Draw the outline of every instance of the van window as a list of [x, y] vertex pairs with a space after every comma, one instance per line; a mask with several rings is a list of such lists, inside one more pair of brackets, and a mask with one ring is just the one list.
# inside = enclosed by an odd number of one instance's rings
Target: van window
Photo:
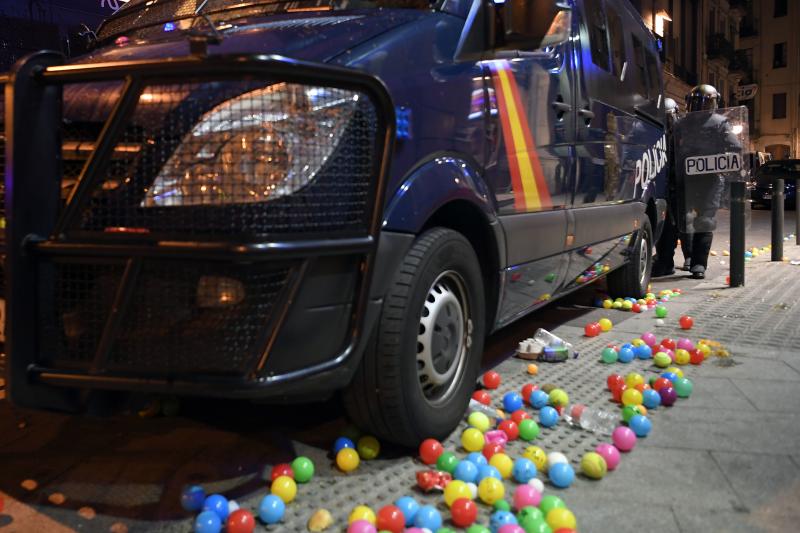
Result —
[[647, 75], [645, 63], [645, 50], [641, 40], [633, 34], [632, 38], [633, 42], [633, 60], [636, 72], [635, 83], [637, 92], [645, 98], [648, 98], [647, 81]]
[[611, 56], [613, 68], [613, 72], [617, 77], [621, 76], [622, 71], [625, 60], [625, 52], [623, 28], [621, 19], [617, 12], [609, 6], [606, 10], [608, 21], [608, 30], [611, 49]]
[[646, 50], [646, 65], [649, 81], [649, 99], [656, 101], [661, 91], [658, 61], [655, 54], [651, 50]]
[[609, 57], [609, 50], [607, 37], [606, 20], [602, 4], [602, 0], [585, 0], [584, 4], [585, 8], [586, 22], [589, 34], [592, 62], [599, 67], [610, 72]]

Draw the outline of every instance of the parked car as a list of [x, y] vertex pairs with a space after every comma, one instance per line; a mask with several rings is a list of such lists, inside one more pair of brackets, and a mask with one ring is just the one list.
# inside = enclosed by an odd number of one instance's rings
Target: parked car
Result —
[[11, 402], [28, 407], [81, 410], [90, 389], [284, 400], [319, 400], [341, 390], [351, 419], [378, 437], [408, 445], [450, 433], [461, 419], [477, 380], [485, 336], [563, 295], [605, 276], [613, 295], [643, 297], [649, 282], [653, 245], [664, 219], [667, 161], [662, 71], [654, 38], [627, 0], [384, 1], [207, 1], [188, 11], [184, 2], [131, 0], [99, 28], [95, 50], [66, 65], [56, 53], [38, 53], [17, 64], [8, 77], [6, 197], [5, 343], [9, 353], [8, 390]]
[[768, 161], [757, 169], [750, 183], [751, 205], [770, 207], [772, 203], [774, 179], [784, 179], [784, 202], [786, 207], [795, 208], [796, 183], [800, 176], [800, 160], [796, 159], [791, 160], [778, 160]]

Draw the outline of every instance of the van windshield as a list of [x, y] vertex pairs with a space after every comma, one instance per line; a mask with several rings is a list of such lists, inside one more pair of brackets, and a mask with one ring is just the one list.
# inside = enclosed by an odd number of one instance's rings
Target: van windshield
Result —
[[445, 0], [267, 0], [131, 0], [101, 25], [97, 35], [103, 40], [122, 34], [154, 26], [174, 25], [177, 30], [190, 25], [190, 21], [198, 15], [205, 15], [214, 23], [252, 16], [270, 14], [304, 12], [312, 13], [317, 12], [379, 8], [428, 10], [437, 8]]

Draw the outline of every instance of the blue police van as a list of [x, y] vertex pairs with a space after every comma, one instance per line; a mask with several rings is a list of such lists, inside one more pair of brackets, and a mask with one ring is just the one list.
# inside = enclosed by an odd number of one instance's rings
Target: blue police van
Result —
[[317, 400], [340, 392], [351, 419], [374, 435], [406, 445], [449, 434], [461, 418], [477, 380], [485, 336], [567, 293], [604, 276], [613, 295], [642, 297], [649, 283], [652, 248], [664, 217], [667, 164], [662, 76], [656, 41], [627, 0], [246, 0], [132, 0], [99, 27], [89, 53], [71, 61], [46, 50], [21, 60], [4, 76], [3, 167], [4, 330], [9, 398], [19, 406], [78, 411], [94, 400], [131, 392], [246, 398], [273, 401]]

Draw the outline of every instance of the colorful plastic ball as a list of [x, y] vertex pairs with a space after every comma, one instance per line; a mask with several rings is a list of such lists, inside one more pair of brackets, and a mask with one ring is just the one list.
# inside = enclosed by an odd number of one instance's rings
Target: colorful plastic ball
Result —
[[665, 306], [661, 305], [657, 305], [655, 309], [655, 314], [657, 318], [665, 318], [667, 315], [667, 309]]
[[436, 465], [437, 470], [443, 471], [452, 474], [454, 471], [459, 461], [455, 453], [447, 451], [441, 454], [437, 460]]
[[512, 474], [513, 478], [519, 483], [526, 483], [536, 476], [537, 472], [537, 469], [534, 463], [529, 459], [522, 457], [515, 459], [513, 465]]
[[703, 354], [704, 358], [708, 358], [712, 353], [711, 347], [706, 344], [702, 342], [701, 342], [697, 344], [696, 349], [698, 350]]
[[467, 485], [464, 481], [457, 480], [453, 480], [446, 485], [444, 491], [444, 496], [445, 502], [449, 508], [457, 498], [471, 498], [471, 493]]
[[438, 440], [432, 439], [426, 439], [420, 444], [419, 451], [419, 455], [424, 464], [433, 465], [444, 451], [442, 444]]
[[602, 307], [605, 309], [611, 309], [613, 305], [613, 301], [609, 299], [606, 299], [602, 301]]
[[559, 452], [551, 452], [547, 454], [547, 465], [551, 466], [555, 464], [562, 463], [569, 464], [569, 459], [563, 453]]
[[487, 442], [483, 448], [482, 453], [487, 460], [491, 459], [491, 457], [497, 453], [502, 453], [504, 450], [504, 446], [497, 442]]
[[343, 448], [351, 448], [355, 449], [355, 443], [350, 439], [346, 437], [338, 437], [334, 443], [333, 450], [334, 456]]
[[219, 517], [218, 514], [212, 511], [201, 511], [196, 518], [194, 524], [194, 533], [219, 533], [222, 529], [222, 522]]
[[630, 344], [631, 344], [633, 348], [637, 348], [637, 347], [645, 345], [644, 341], [640, 338], [635, 338], [637, 339], [633, 339]]
[[493, 505], [497, 501], [503, 498], [505, 494], [505, 488], [502, 481], [493, 477], [487, 477], [482, 479], [478, 486], [478, 494], [481, 501], [489, 505]]
[[539, 387], [531, 383], [526, 383], [521, 389], [521, 395], [524, 402], [528, 402], [530, 397], [531, 393]]
[[677, 367], [669, 367], [666, 369], [666, 373], [670, 373], [675, 375], [675, 378], [672, 378], [672, 380], [679, 378], [685, 377], [684, 374], [683, 370]]
[[574, 480], [575, 476], [574, 470], [570, 464], [566, 463], [551, 464], [548, 470], [548, 477], [553, 485], [559, 488], [566, 488], [570, 486]]
[[535, 440], [539, 436], [540, 432], [540, 428], [538, 424], [532, 419], [525, 419], [520, 421], [518, 426], [519, 428], [519, 435], [521, 439], [529, 442]]
[[640, 346], [637, 346], [634, 350], [636, 357], [643, 360], [650, 359], [652, 356], [652, 350], [650, 346], [644, 344]]
[[280, 476], [273, 481], [270, 488], [271, 493], [281, 498], [286, 503], [290, 503], [295, 499], [297, 492], [297, 486], [294, 480], [286, 476]]
[[607, 474], [607, 465], [603, 456], [596, 452], [588, 452], [582, 457], [580, 465], [582, 473], [592, 479], [601, 479]]
[[684, 398], [688, 398], [691, 394], [693, 390], [693, 383], [687, 378], [678, 378], [674, 384], [674, 388], [676, 393], [678, 397]]
[[499, 510], [493, 513], [490, 517], [490, 527], [491, 531], [495, 532], [499, 532], [500, 528], [506, 525], [516, 525], [517, 523], [516, 517], [511, 512]]
[[388, 531], [392, 533], [403, 533], [405, 522], [405, 518], [400, 508], [394, 505], [387, 505], [379, 509], [376, 518], [376, 529], [382, 531]]
[[563, 389], [556, 388], [551, 390], [548, 397], [549, 404], [555, 407], [563, 407], [569, 404], [569, 398], [567, 394]]
[[523, 409], [518, 409], [520, 410], [514, 411], [511, 415], [511, 419], [519, 426], [522, 421], [527, 419], [531, 419], [531, 415]]
[[478, 466], [467, 460], [459, 462], [453, 474], [454, 479], [466, 482], [476, 482], [478, 477]]
[[377, 530], [374, 524], [366, 520], [355, 520], [357, 521], [350, 522], [347, 529], [347, 533], [377, 533]]
[[481, 404], [489, 406], [491, 403], [491, 397], [489, 393], [485, 390], [477, 390], [472, 394], [472, 398]]
[[594, 337], [598, 336], [601, 332], [601, 327], [598, 323], [594, 322], [595, 323], [590, 323], [585, 326], [584, 330], [585, 336], [590, 337]]
[[652, 348], [656, 346], [657, 342], [657, 339], [655, 335], [651, 332], [646, 332], [640, 337], [645, 343], [646, 344]]
[[421, 506], [416, 515], [414, 521], [415, 527], [424, 528], [434, 531], [438, 530], [442, 525], [442, 517], [438, 510], [434, 507], [430, 505]]
[[480, 430], [473, 427], [465, 429], [461, 436], [461, 442], [462, 446], [466, 451], [471, 452], [482, 450], [485, 443], [485, 439], [483, 434]]
[[532, 461], [536, 467], [538, 471], [543, 471], [547, 465], [547, 455], [543, 449], [537, 446], [528, 446], [523, 452], [523, 457], [528, 459]]
[[562, 499], [557, 496], [553, 495], [546, 495], [543, 496], [539, 506], [540, 511], [541, 511], [545, 517], [552, 509], [559, 508], [566, 508], [566, 505]]
[[630, 363], [635, 357], [635, 353], [632, 348], [622, 347], [618, 353], [618, 358], [619, 362], [624, 363]]
[[622, 309], [627, 311], [631, 311], [634, 304], [631, 301], [627, 300], [622, 303]]
[[229, 515], [226, 525], [226, 533], [252, 533], [255, 528], [255, 519], [253, 515], [250, 511], [243, 509], [238, 509]]
[[631, 305], [631, 311], [635, 313], [641, 313], [642, 309], [642, 305], [637, 302], [637, 303]]
[[625, 377], [625, 384], [630, 388], [634, 388], [638, 385], [644, 383], [644, 377], [640, 374], [634, 372], [630, 372]]
[[512, 391], [507, 393], [503, 396], [503, 406], [506, 412], [512, 412], [522, 408], [523, 404], [523, 400], [521, 395], [516, 392]]
[[[466, 533], [491, 533], [490, 529], [488, 527], [478, 524], [473, 524], [473, 525], [469, 527], [466, 531]], [[409, 533], [408, 531], [405, 533]]]
[[704, 362], [705, 358], [701, 350], [697, 348], [689, 352], [690, 358], [689, 363], [695, 365], [699, 365]]
[[497, 468], [491, 465], [487, 465], [482, 466], [478, 467], [478, 476], [477, 480], [479, 484], [483, 479], [489, 477], [501, 480], [502, 476]]
[[630, 428], [623, 426], [619, 426], [612, 432], [612, 441], [619, 451], [628, 452], [634, 448], [636, 444], [636, 435]]
[[622, 399], [622, 394], [629, 388], [623, 383], [612, 390], [612, 397], [613, 401], [617, 403], [621, 403]]
[[623, 422], [627, 423], [634, 416], [641, 413], [640, 406], [630, 405], [631, 406], [626, 406], [622, 409], [621, 416]]
[[693, 317], [686, 315], [680, 317], [679, 322], [681, 329], [688, 330], [692, 328], [694, 323]]
[[450, 507], [453, 524], [462, 528], [466, 528], [475, 522], [478, 512], [477, 504], [469, 498], [458, 498]]
[[675, 389], [671, 387], [664, 387], [658, 391], [661, 398], [661, 404], [668, 407], [673, 405], [677, 398], [677, 393]]
[[303, 456], [296, 457], [291, 465], [292, 470], [294, 473], [294, 480], [299, 483], [306, 483], [313, 477], [315, 470], [313, 462], [307, 457]]
[[661, 399], [659, 393], [655, 390], [651, 389], [647, 389], [642, 393], [643, 401], [643, 405], [648, 409], [654, 409], [658, 407], [661, 403]]
[[598, 322], [598, 323], [600, 327], [603, 332], [607, 332], [611, 330], [613, 328], [613, 324], [611, 320], [607, 318], [601, 318]]
[[624, 377], [619, 374], [610, 374], [607, 379], [607, 386], [608, 390], [613, 390], [619, 385], [624, 383]]
[[498, 424], [498, 430], [503, 431], [506, 435], [509, 441], [516, 440], [519, 436], [519, 427], [513, 420], [507, 419]]
[[601, 355], [601, 361], [606, 364], [611, 364], [616, 363], [618, 359], [618, 355], [617, 351], [610, 347], [607, 347], [602, 350]]
[[467, 483], [467, 485], [470, 491], [471, 497], [475, 501], [478, 497], [478, 487], [476, 483], [475, 483], [469, 482], [471, 483]]
[[489, 460], [489, 465], [495, 467], [500, 473], [503, 479], [507, 479], [511, 477], [513, 469], [513, 461], [506, 453], [496, 453]]
[[666, 379], [670, 381], [671, 383], [678, 379], [679, 376], [675, 373], [670, 371], [668, 371], [661, 374], [661, 377]]
[[420, 506], [415, 499], [409, 496], [403, 496], [394, 502], [395, 506], [400, 510], [404, 517], [406, 526], [410, 526], [413, 524], [416, 514], [420, 507]]
[[653, 384], [652, 387], [654, 390], [659, 391], [663, 388], [672, 386], [672, 381], [667, 378], [663, 377], [658, 377]]
[[634, 415], [628, 423], [630, 429], [635, 433], [636, 437], [641, 438], [646, 437], [652, 429], [652, 424], [650, 420], [645, 416], [639, 415]]
[[672, 360], [667, 353], [662, 351], [658, 351], [653, 358], [654, 365], [660, 368], [665, 368], [669, 366], [672, 362]]
[[679, 348], [675, 352], [674, 362], [679, 365], [687, 365], [690, 361], [690, 355], [688, 351], [684, 349]]
[[541, 390], [533, 391], [530, 397], [530, 403], [532, 407], [536, 409], [540, 409], [548, 404], [549, 398], [548, 394]]
[[505, 524], [500, 527], [497, 531], [497, 533], [526, 533], [525, 529], [518, 524], [514, 523], [510, 524]]
[[594, 449], [605, 461], [608, 471], [614, 470], [618, 465], [620, 461], [620, 454], [618, 449], [610, 443], [601, 443]]
[[680, 339], [679, 339], [676, 345], [677, 350], [678, 349], [682, 349], [687, 351], [691, 351], [695, 348], [694, 344], [690, 339], [686, 338], [682, 338]]
[[535, 507], [539, 505], [542, 496], [541, 492], [537, 490], [533, 487], [527, 484], [523, 484], [515, 487], [513, 498], [513, 506], [515, 510], [519, 511], [526, 507], [531, 506]]
[[376, 458], [380, 451], [380, 443], [374, 436], [363, 436], [358, 441], [357, 446], [357, 450], [361, 459], [366, 460], [371, 460]]
[[[196, 512], [202, 509], [206, 497], [204, 489], [200, 486], [196, 485], [188, 486], [183, 490], [181, 497], [181, 505], [185, 511]], [[1, 507], [0, 512], [2, 512]]]
[[347, 473], [354, 471], [359, 466], [360, 460], [358, 453], [354, 448], [343, 448], [336, 454], [336, 463], [339, 469], [344, 472]]
[[273, 524], [277, 523], [282, 519], [285, 512], [285, 504], [283, 500], [274, 494], [269, 494], [264, 497], [259, 504], [258, 515], [261, 521], [267, 524]]
[[482, 453], [477, 452], [473, 452], [468, 454], [465, 460], [470, 462], [478, 468], [482, 466], [488, 465], [488, 460], [484, 457]]
[[487, 415], [479, 411], [475, 411], [469, 414], [467, 421], [470, 426], [484, 433], [490, 429], [492, 424], [490, 419]]
[[508, 511], [512, 510], [510, 505], [505, 499], [501, 499], [494, 503], [493, 508], [496, 511], [500, 510], [504, 511]]
[[292, 468], [291, 464], [285, 463], [281, 463], [273, 466], [271, 470], [270, 477], [270, 481], [273, 481], [279, 477], [284, 476], [290, 477], [294, 479], [294, 471]]
[[348, 517], [348, 523], [350, 524], [356, 521], [364, 520], [374, 525], [377, 519], [375, 514], [373, 510], [369, 507], [365, 505], [358, 505], [353, 509]]
[[556, 508], [550, 510], [546, 515], [546, 520], [548, 524], [554, 531], [562, 528], [571, 529], [575, 529], [577, 524], [574, 514], [568, 508]]
[[484, 374], [482, 379], [484, 387], [491, 390], [497, 389], [500, 385], [502, 380], [500, 374], [495, 371], [489, 371]]
[[227, 519], [229, 512], [228, 500], [223, 496], [219, 494], [213, 494], [208, 496], [207, 496], [203, 503], [202, 510], [205, 511], [211, 511], [217, 514], [220, 520], [220, 523], [224, 523]]
[[623, 392], [621, 397], [623, 405], [628, 406], [642, 405], [642, 393], [637, 390], [633, 388], [629, 388]]
[[539, 425], [549, 428], [556, 425], [559, 419], [558, 412], [554, 408], [549, 406], [545, 406], [540, 410], [539, 417]]

